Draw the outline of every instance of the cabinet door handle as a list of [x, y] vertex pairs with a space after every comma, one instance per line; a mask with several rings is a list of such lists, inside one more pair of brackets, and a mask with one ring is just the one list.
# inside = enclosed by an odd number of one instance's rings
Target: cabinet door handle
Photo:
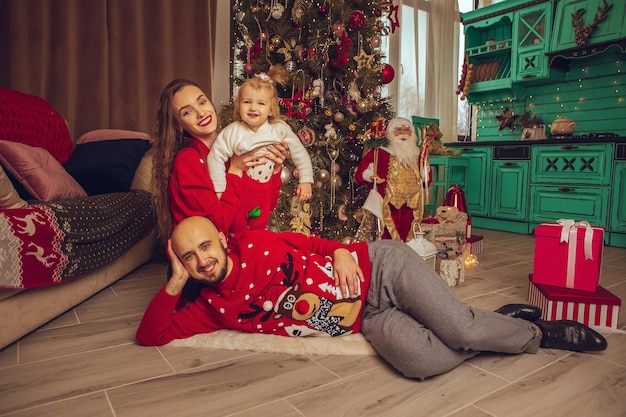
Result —
[[578, 146], [569, 145], [568, 145], [561, 146], [561, 149], [568, 150], [574, 149], [578, 149]]
[[516, 163], [512, 162], [505, 162], [503, 165], [506, 167], [515, 167], [520, 166]]
[[536, 77], [536, 75], [526, 75], [522, 76], [523, 79], [527, 79]]
[[560, 187], [558, 190], [561, 192], [570, 192], [575, 191], [575, 188], [564, 187]]

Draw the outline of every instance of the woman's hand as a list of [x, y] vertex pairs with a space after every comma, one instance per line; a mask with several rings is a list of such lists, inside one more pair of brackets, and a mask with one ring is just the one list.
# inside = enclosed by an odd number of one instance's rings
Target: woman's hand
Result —
[[275, 163], [274, 173], [279, 173], [282, 169], [282, 165], [289, 151], [288, 146], [283, 142], [281, 142], [276, 144], [270, 145], [266, 148], [268, 152], [266, 156], [269, 160]]
[[251, 167], [265, 164], [268, 160], [275, 163], [274, 173], [280, 172], [282, 169], [282, 164], [288, 152], [288, 147], [282, 142], [262, 148], [258, 148], [241, 155], [232, 155], [230, 162], [229, 173], [237, 175], [241, 177], [244, 171]]

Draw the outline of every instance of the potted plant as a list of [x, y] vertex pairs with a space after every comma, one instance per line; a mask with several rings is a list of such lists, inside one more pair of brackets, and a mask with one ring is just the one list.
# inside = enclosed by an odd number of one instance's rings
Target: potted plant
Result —
[[529, 111], [525, 111], [518, 119], [518, 123], [519, 123], [522, 129], [521, 140], [537, 140], [546, 139], [545, 130], [545, 125], [543, 120], [541, 116], [539, 116], [534, 113]]

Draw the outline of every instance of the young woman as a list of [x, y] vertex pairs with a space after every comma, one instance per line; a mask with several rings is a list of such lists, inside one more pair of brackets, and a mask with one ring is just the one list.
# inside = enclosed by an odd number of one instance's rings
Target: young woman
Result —
[[[286, 146], [280, 143], [269, 146], [263, 156], [258, 158], [253, 151], [232, 158], [228, 166], [227, 186], [221, 198], [217, 197], [207, 169], [206, 160], [217, 137], [218, 123], [216, 111], [211, 102], [201, 88], [193, 80], [177, 79], [169, 83], [161, 93], [157, 115], [157, 127], [155, 137], [153, 175], [155, 182], [155, 199], [160, 240], [165, 244], [175, 226], [185, 218], [192, 216], [201, 216], [210, 219], [225, 235], [234, 240], [247, 228], [247, 212], [241, 209], [242, 197], [245, 192], [242, 182], [242, 175], [248, 168], [271, 161], [275, 166], [271, 180], [271, 188], [276, 200], [282, 184], [280, 173], [287, 150]], [[193, 293], [185, 294], [187, 299], [195, 299]]]

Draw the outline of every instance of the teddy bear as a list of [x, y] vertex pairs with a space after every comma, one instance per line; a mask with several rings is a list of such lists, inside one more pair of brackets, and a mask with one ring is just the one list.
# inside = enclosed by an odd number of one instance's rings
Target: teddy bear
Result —
[[471, 245], [466, 243], [466, 238], [465, 234], [467, 222], [467, 213], [460, 211], [456, 206], [441, 206], [437, 207], [435, 216], [422, 221], [421, 226], [422, 231], [426, 232], [425, 237], [427, 240], [434, 244], [437, 250], [436, 258], [435, 269], [446, 282], [450, 286], [454, 286], [464, 281], [464, 265], [465, 259], [469, 254], [471, 249]]
[[428, 139], [427, 146], [427, 151], [429, 155], [458, 156], [462, 153], [459, 151], [448, 148], [445, 147], [443, 142], [441, 139], [443, 135], [440, 130], [438, 125], [435, 123], [430, 123], [426, 128], [425, 134]]

